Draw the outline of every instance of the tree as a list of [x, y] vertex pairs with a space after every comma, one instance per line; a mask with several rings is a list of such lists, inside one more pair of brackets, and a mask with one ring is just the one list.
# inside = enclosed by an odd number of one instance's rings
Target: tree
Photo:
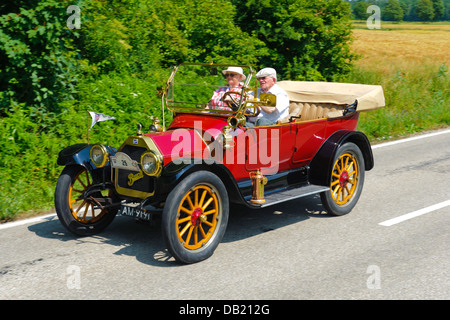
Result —
[[417, 15], [421, 20], [428, 21], [432, 20], [434, 17], [434, 11], [433, 4], [431, 0], [420, 0], [417, 4], [416, 13]]
[[383, 20], [394, 21], [402, 21], [403, 17], [404, 17], [404, 13], [403, 9], [398, 0], [389, 0], [387, 4], [384, 8], [382, 14]]
[[58, 112], [58, 101], [70, 98], [75, 90], [74, 86], [79, 74], [78, 62], [76, 58], [77, 52], [74, 41], [78, 35], [75, 28], [73, 31], [67, 28], [66, 23], [68, 16], [65, 9], [71, 4], [68, 0], [61, 1], [55, 0], [42, 0], [38, 2], [21, 1], [3, 4], [1, 8], [0, 25], [0, 114], [5, 114], [12, 104], [23, 103], [34, 105], [37, 113]]
[[432, 0], [434, 12], [434, 18], [432, 19], [436, 20], [442, 17], [444, 17], [443, 16], [445, 12], [444, 4], [442, 0]]
[[349, 46], [351, 40], [352, 30], [350, 19], [350, 4], [341, 0], [319, 0], [315, 1], [303, 0], [249, 0], [245, 1], [239, 0], [231, 0], [237, 8], [237, 22], [242, 30], [255, 36], [260, 40], [264, 42], [269, 51], [269, 55], [260, 59], [260, 67], [274, 67], [282, 78], [294, 80], [335, 80], [350, 71], [350, 63], [354, 58]]
[[367, 13], [367, 9], [369, 6], [369, 4], [364, 1], [360, 1], [354, 6], [353, 10], [354, 18], [360, 20], [365, 20], [368, 18], [369, 14]]

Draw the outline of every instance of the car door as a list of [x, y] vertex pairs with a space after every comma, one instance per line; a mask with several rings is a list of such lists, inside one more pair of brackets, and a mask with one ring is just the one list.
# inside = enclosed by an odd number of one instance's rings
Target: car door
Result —
[[295, 140], [293, 152], [292, 157], [292, 162], [296, 165], [301, 165], [299, 166], [307, 165], [312, 158], [325, 140], [325, 135], [327, 120], [323, 119], [321, 120], [313, 121], [299, 122], [295, 123], [295, 133]]
[[284, 124], [280, 125], [276, 125], [248, 128], [246, 132], [246, 160], [245, 169], [250, 172], [261, 168], [263, 174], [267, 175], [274, 174], [278, 172], [290, 169], [292, 165], [290, 160], [295, 146], [295, 127], [290, 124]]

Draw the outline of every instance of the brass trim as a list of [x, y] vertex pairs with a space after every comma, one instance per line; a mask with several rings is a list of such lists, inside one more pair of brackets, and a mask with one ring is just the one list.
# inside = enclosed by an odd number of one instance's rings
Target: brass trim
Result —
[[[155, 192], [148, 193], [148, 192], [141, 191], [128, 188], [121, 187], [118, 185], [118, 181], [116, 178], [115, 183], [115, 188], [116, 192], [122, 195], [128, 196], [136, 198], [144, 199], [153, 195], [154, 195]], [[118, 177], [118, 170], [120, 170], [116, 168], [114, 173], [115, 177]]]
[[[162, 164], [163, 160], [161, 156], [157, 155], [156, 153], [151, 150], [144, 152], [141, 156], [140, 160], [140, 164], [143, 172], [147, 175], [149, 176], [153, 176], [158, 177], [162, 170]], [[145, 155], [150, 155], [155, 159], [156, 163], [156, 167], [154, 171], [150, 173], [148, 172], [144, 169], [143, 160], [144, 156], [147, 156]]]
[[277, 100], [276, 95], [272, 94], [262, 93], [260, 93], [260, 103], [268, 107], [274, 107], [276, 106], [276, 102]]
[[242, 114], [237, 114], [237, 115], [229, 117], [227, 120], [228, 125], [232, 128], [235, 128], [239, 126], [244, 126], [246, 122], [246, 117]]
[[[151, 138], [146, 136], [139, 136], [129, 136], [125, 141], [120, 147], [118, 151], [120, 152], [127, 145], [141, 147], [148, 150], [143, 153], [152, 152], [156, 155], [157, 159], [161, 159], [161, 169], [158, 173], [159, 175], [162, 171], [163, 164], [163, 156], [161, 152], [157, 146]], [[130, 188], [120, 187], [118, 184], [118, 169], [116, 168], [114, 173], [115, 179], [114, 183], [117, 193], [127, 196], [137, 198], [144, 199], [153, 195], [154, 195], [155, 191], [151, 192], [147, 192], [136, 190]]]
[[222, 130], [223, 143], [223, 147], [224, 149], [228, 149], [231, 148], [233, 141], [233, 137], [230, 132], [231, 131], [231, 127], [229, 126], [224, 126]]
[[268, 181], [267, 177], [263, 176], [259, 168], [255, 171], [249, 173], [252, 185], [252, 197], [250, 201], [251, 202], [255, 204], [261, 204], [265, 203], [264, 192], [264, 187], [267, 183]]
[[[90, 150], [90, 159], [93, 164], [98, 168], [101, 168], [105, 166], [109, 159], [109, 153], [105, 146], [97, 143], [92, 146]], [[97, 147], [99, 147], [100, 148], [103, 155], [103, 159], [101, 163], [99, 164], [98, 164], [94, 161], [92, 155], [92, 151]]]

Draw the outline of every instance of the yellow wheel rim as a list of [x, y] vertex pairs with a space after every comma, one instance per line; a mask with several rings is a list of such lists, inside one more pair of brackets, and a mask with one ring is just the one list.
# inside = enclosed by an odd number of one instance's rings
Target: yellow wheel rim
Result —
[[93, 223], [99, 220], [107, 213], [107, 209], [101, 209], [91, 203], [93, 202], [88, 201], [82, 197], [83, 194], [91, 184], [90, 177], [88, 171], [85, 169], [78, 173], [69, 189], [68, 198], [68, 202], [70, 210], [74, 218], [78, 221], [82, 223]]
[[333, 172], [332, 170], [330, 189], [333, 200], [339, 205], [343, 205], [349, 202], [355, 193], [356, 188], [358, 181], [358, 163], [356, 159], [352, 154], [348, 153], [344, 153], [337, 159], [333, 167]]
[[176, 225], [178, 238], [185, 248], [192, 250], [198, 249], [205, 245], [212, 237], [217, 227], [220, 209], [219, 202], [215, 189], [207, 185], [198, 185], [188, 191], [181, 201], [177, 213]]

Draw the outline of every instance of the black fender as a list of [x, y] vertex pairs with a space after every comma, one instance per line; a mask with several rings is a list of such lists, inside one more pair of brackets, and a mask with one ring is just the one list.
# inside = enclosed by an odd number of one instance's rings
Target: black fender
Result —
[[366, 135], [359, 131], [352, 131], [343, 129], [345, 130], [340, 130], [331, 135], [322, 145], [311, 161], [309, 166], [310, 168], [310, 174], [309, 179], [310, 183], [317, 185], [329, 186], [331, 177], [331, 171], [334, 164], [333, 162], [337, 149], [346, 142], [351, 142], [356, 144], [362, 152], [364, 159], [365, 169], [366, 171], [371, 170], [374, 166], [374, 160], [371, 145]]
[[[85, 143], [81, 143], [79, 144], [72, 145], [65, 148], [59, 152], [57, 160], [57, 164], [63, 166], [79, 165], [85, 167], [91, 174], [95, 181], [97, 176], [99, 178], [103, 176], [103, 172], [109, 172], [110, 169], [109, 160], [104, 167], [100, 168], [96, 167], [92, 162], [90, 158], [90, 150], [93, 145]], [[116, 149], [110, 146], [104, 145], [108, 151], [110, 156], [114, 156], [117, 151]]]

